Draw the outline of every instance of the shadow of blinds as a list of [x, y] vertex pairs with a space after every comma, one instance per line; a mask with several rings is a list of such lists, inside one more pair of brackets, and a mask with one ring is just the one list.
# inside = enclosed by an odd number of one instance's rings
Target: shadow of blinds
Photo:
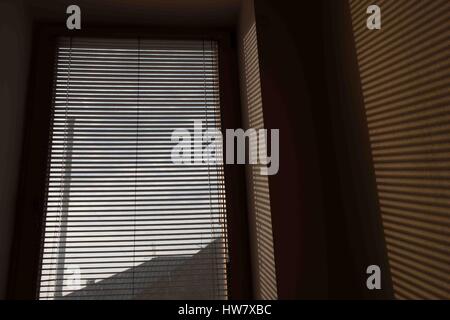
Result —
[[[251, 184], [250, 196], [252, 200], [250, 204], [251, 214], [253, 221], [249, 222], [254, 230], [254, 235], [255, 239], [251, 239], [255, 251], [256, 269], [257, 277], [256, 290], [257, 298], [262, 299], [277, 299], [277, 292], [272, 227], [268, 176], [260, 174], [261, 164], [252, 164], [250, 167], [250, 186]], [[243, 40], [245, 83], [245, 93], [247, 109], [248, 127], [257, 130], [264, 129], [264, 122], [262, 106], [258, 54], [256, 27], [254, 23], [245, 36]], [[257, 155], [257, 146], [253, 144], [253, 148], [252, 152]]]
[[[400, 299], [450, 299], [450, 93], [450, 23], [450, 4], [449, 0], [415, 1], [406, 0], [384, 1], [350, 0], [351, 12], [367, 120], [375, 171], [378, 194], [395, 296]], [[376, 3], [381, 9], [381, 30], [369, 30], [366, 26], [366, 7]]]

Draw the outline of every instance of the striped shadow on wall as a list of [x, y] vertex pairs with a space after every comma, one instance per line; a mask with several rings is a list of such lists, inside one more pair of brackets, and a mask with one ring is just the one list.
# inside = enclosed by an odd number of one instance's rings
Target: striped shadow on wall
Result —
[[[395, 295], [399, 299], [450, 299], [450, 141], [450, 53], [449, 49], [450, 25], [450, 2], [446, 0], [418, 1], [405, 0], [387, 1], [350, 0], [351, 12], [367, 120], [376, 177], [379, 201]], [[376, 3], [381, 9], [381, 30], [369, 30], [366, 26], [366, 7]]]
[[[262, 164], [252, 164], [249, 168], [249, 191], [251, 199], [250, 204], [250, 210], [252, 234], [253, 258], [255, 262], [255, 298], [272, 300], [277, 299], [277, 287], [273, 240], [269, 185], [268, 180], [268, 176], [261, 174]], [[245, 103], [248, 122], [246, 126], [255, 130], [264, 129], [264, 120], [262, 107], [257, 38], [256, 26], [254, 22], [243, 39], [243, 45], [245, 80]], [[257, 153], [256, 146], [252, 145], [253, 149], [252, 152]]]

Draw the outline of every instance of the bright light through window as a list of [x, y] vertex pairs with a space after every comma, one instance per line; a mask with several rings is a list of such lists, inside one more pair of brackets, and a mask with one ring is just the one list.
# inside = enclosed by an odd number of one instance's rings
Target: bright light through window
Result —
[[45, 230], [43, 238], [39, 298], [45, 299], [218, 299], [227, 297], [226, 272], [226, 258], [227, 252], [224, 178], [222, 165], [200, 164], [178, 165], [171, 162], [171, 134], [174, 129], [190, 127], [194, 121], [203, 121], [204, 129], [220, 127], [220, 110], [217, 44], [213, 41], [61, 38], [58, 45], [55, 72], [51, 149], [49, 157]]

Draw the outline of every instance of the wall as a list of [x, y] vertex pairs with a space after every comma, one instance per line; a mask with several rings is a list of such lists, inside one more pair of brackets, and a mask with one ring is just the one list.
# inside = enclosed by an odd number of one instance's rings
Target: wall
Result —
[[[249, 224], [249, 231], [251, 248], [252, 270], [253, 298], [258, 299], [277, 299], [276, 267], [274, 260], [274, 252], [270, 202], [270, 194], [267, 176], [260, 174], [261, 165], [246, 165]], [[262, 108], [257, 39], [253, 0], [246, 0], [242, 2], [238, 30], [238, 41], [241, 101], [243, 125], [245, 129], [251, 128], [256, 130], [264, 129], [264, 117]]]
[[29, 55], [31, 44], [31, 22], [22, 2], [15, 0], [0, 1], [0, 43], [2, 43], [0, 53], [0, 165], [0, 286], [0, 298], [4, 297], [8, 278], [9, 258], [13, 232], [16, 195], [19, 173], [19, 168], [22, 143], [22, 132], [27, 86]]
[[449, 0], [410, 1], [406, 0], [388, 1], [376, 1], [381, 9], [381, 30], [367, 30], [365, 17], [361, 14], [373, 2], [366, 0], [350, 0], [350, 4], [364, 98], [364, 103], [377, 181], [378, 194], [395, 296], [400, 299], [450, 299], [450, 265], [450, 176], [449, 172], [450, 146], [450, 93], [449, 89], [450, 57], [448, 48], [450, 7]]
[[[368, 134], [364, 114], [364, 108], [348, 3], [344, 1], [317, 0], [313, 1], [283, 1], [255, 0], [255, 12], [260, 64], [262, 103], [266, 128], [280, 128], [280, 168], [278, 174], [269, 177], [269, 181], [278, 294], [279, 299], [367, 299], [390, 298], [392, 294], [380, 216], [378, 206]], [[373, 264], [380, 265], [382, 272], [382, 290], [368, 290], [366, 286], [366, 268]]]
[[142, 0], [138, 1], [122, 0], [79, 0], [75, 1], [71, 0], [26, 0], [29, 4], [34, 19], [56, 22], [65, 25], [66, 14], [65, 13], [67, 6], [75, 3], [80, 7], [82, 15], [81, 29], [97, 24], [101, 24], [121, 26], [178, 26], [183, 28], [188, 26], [193, 27], [229, 27], [234, 26], [237, 16], [240, 0], [169, 0]]

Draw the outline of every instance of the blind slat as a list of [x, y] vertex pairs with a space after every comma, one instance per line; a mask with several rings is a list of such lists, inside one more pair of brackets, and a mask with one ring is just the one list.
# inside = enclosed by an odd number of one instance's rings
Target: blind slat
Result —
[[[171, 141], [171, 132], [178, 128], [193, 130], [194, 121], [202, 121], [203, 129], [221, 129], [217, 45], [214, 41], [198, 40], [97, 39], [64, 37], [59, 39], [54, 74], [51, 150], [48, 161], [46, 215], [43, 235], [39, 298], [44, 299], [222, 299], [227, 297], [226, 268], [227, 251], [225, 191], [223, 165], [206, 163], [186, 165], [174, 164], [170, 157], [175, 143]], [[193, 136], [192, 143], [200, 143], [199, 139]]]

